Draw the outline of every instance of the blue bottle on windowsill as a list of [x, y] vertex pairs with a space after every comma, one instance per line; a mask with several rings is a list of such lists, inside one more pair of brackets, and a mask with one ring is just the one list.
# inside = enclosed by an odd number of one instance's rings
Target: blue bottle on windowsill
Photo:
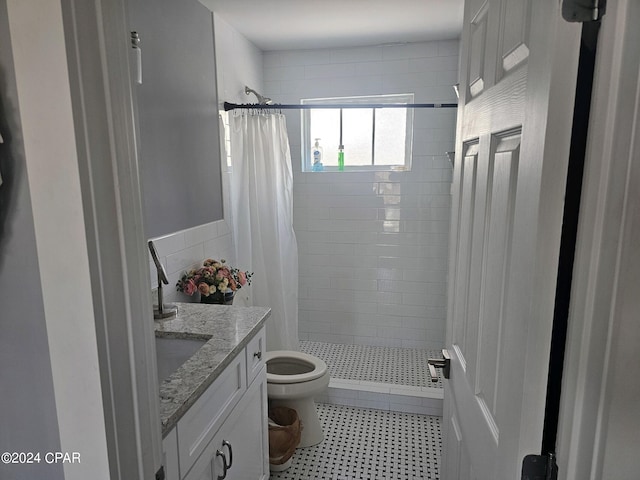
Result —
[[322, 162], [323, 150], [319, 143], [320, 138], [316, 138], [314, 144], [312, 148], [312, 157], [313, 161], [312, 166], [312, 171], [323, 171], [324, 168]]

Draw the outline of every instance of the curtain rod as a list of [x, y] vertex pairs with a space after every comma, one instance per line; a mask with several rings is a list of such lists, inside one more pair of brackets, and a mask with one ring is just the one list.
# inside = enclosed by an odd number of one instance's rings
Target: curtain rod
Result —
[[224, 102], [224, 110], [227, 111], [237, 109], [268, 109], [279, 110], [296, 109], [300, 110], [317, 109], [342, 109], [365, 108], [457, 108], [457, 103], [419, 103], [415, 104], [385, 103], [377, 104], [373, 103], [353, 104], [276, 104], [269, 105], [265, 104], [239, 104]]

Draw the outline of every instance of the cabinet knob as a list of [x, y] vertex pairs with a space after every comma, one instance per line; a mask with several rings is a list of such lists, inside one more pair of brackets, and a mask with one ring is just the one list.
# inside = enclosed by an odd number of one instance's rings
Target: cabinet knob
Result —
[[260, 351], [256, 351], [258, 352], [254, 352], [253, 356], [257, 358], [259, 360], [261, 360], [262, 354], [262, 352]]

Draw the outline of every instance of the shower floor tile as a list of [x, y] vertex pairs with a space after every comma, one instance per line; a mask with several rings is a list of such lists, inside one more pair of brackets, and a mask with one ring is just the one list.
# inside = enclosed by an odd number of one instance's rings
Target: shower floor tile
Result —
[[334, 344], [320, 342], [300, 341], [300, 350], [322, 359], [327, 363], [332, 379], [340, 379], [420, 387], [429, 387], [442, 388], [441, 370], [438, 370], [439, 377], [437, 382], [432, 382], [429, 373], [427, 363], [427, 358], [442, 358], [442, 352], [409, 348], [368, 346], [364, 345]]
[[326, 438], [320, 445], [296, 450], [291, 467], [285, 472], [271, 473], [271, 479], [301, 480], [314, 479], [340, 480], [363, 479], [371, 480], [386, 479], [411, 480], [418, 479], [439, 480], [442, 441], [440, 417], [324, 404], [318, 404], [317, 409]]

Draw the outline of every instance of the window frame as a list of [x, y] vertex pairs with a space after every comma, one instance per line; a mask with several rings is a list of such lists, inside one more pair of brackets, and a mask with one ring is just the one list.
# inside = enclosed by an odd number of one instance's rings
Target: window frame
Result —
[[[300, 99], [301, 105], [315, 105], [338, 104], [350, 105], [365, 104], [403, 103], [410, 104], [414, 103], [415, 93], [404, 93], [400, 94], [391, 94], [356, 96], [312, 98]], [[410, 171], [412, 166], [413, 133], [414, 115], [413, 108], [406, 108], [406, 121], [404, 164], [350, 165], [345, 161], [344, 170], [340, 173], [349, 172], [386, 171]], [[338, 167], [331, 165], [324, 165], [323, 171], [317, 172], [312, 170], [312, 160], [311, 147], [313, 143], [311, 136], [311, 109], [301, 109], [301, 143], [302, 171], [306, 173], [339, 172]], [[372, 133], [372, 145], [375, 140], [375, 113], [377, 109], [373, 109], [374, 127]], [[374, 162], [375, 147], [372, 147], [372, 158]]]

